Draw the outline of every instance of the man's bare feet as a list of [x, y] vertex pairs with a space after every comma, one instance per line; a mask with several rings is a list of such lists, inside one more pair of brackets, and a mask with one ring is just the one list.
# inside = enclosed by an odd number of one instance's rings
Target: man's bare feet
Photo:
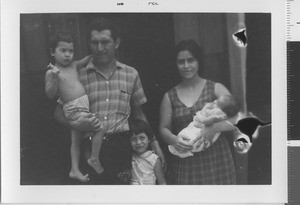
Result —
[[88, 159], [87, 162], [96, 172], [97, 174], [101, 174], [104, 170], [98, 159], [94, 158], [93, 159], [92, 157]]
[[79, 171], [75, 171], [71, 170], [69, 174], [69, 177], [75, 179], [76, 179], [82, 182], [88, 182], [89, 180], [88, 174], [84, 175]]

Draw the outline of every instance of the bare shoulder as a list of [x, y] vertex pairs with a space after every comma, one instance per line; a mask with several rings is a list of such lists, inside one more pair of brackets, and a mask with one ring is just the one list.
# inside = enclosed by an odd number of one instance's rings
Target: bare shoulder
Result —
[[170, 104], [170, 100], [168, 94], [168, 92], [166, 92], [163, 97], [162, 102], [163, 105]]
[[222, 95], [231, 95], [229, 91], [223, 84], [219, 83], [215, 83], [215, 91], [214, 89], [216, 97], [218, 97]]
[[49, 76], [51, 73], [52, 72], [51, 69], [48, 69], [45, 74], [47, 76]]

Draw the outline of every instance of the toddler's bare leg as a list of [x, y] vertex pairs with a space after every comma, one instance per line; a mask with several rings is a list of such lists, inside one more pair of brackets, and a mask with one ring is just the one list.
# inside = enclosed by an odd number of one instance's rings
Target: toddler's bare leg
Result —
[[84, 139], [88, 138], [93, 137], [94, 133], [92, 132], [85, 132], [82, 137]]
[[99, 159], [99, 155], [102, 143], [104, 133], [101, 129], [100, 131], [96, 132], [94, 136], [92, 138], [92, 151], [91, 156], [87, 161], [90, 166], [99, 174], [101, 174], [104, 170], [101, 164]]
[[88, 174], [84, 175], [83, 175], [79, 169], [80, 150], [81, 138], [81, 133], [77, 131], [73, 130], [71, 132], [71, 147], [70, 151], [71, 157], [71, 169], [69, 175], [69, 177], [76, 179], [82, 182], [86, 182], [89, 181]]

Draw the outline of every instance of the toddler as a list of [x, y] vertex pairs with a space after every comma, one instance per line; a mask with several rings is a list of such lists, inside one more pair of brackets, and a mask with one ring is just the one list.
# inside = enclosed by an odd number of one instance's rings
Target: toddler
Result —
[[[83, 86], [79, 80], [77, 70], [87, 64], [91, 57], [89, 56], [79, 61], [73, 61], [74, 49], [74, 41], [72, 36], [67, 33], [57, 33], [50, 40], [50, 54], [54, 57], [55, 65], [49, 64], [50, 69], [46, 72], [45, 79], [45, 92], [49, 98], [54, 98], [58, 93], [59, 101], [63, 106], [64, 113], [66, 118], [71, 121], [78, 119], [82, 112], [89, 112], [89, 101]], [[80, 144], [82, 137], [81, 131], [71, 130], [71, 146], [70, 150], [71, 158], [71, 169], [69, 173], [69, 177], [85, 182], [89, 181], [88, 174], [84, 175], [81, 172], [79, 168], [80, 148]], [[92, 138], [92, 151], [91, 156], [88, 160], [87, 163], [99, 174], [104, 171], [99, 160], [99, 154], [103, 136], [103, 130], [102, 128], [96, 132]]]
[[155, 185], [156, 183], [161, 184], [166, 184], [166, 179], [165, 181], [164, 173], [161, 162], [157, 155], [148, 149], [149, 143], [151, 138], [153, 138], [153, 134], [149, 125], [145, 122], [141, 120], [135, 120], [130, 124], [130, 129], [132, 133], [130, 140], [131, 145], [134, 152], [132, 159], [132, 172], [131, 185]]
[[210, 142], [201, 138], [201, 129], [205, 126], [210, 126], [214, 123], [234, 116], [238, 113], [239, 109], [238, 103], [233, 96], [227, 95], [222, 95], [216, 100], [210, 103], [205, 104], [202, 110], [198, 111], [194, 117], [193, 121], [185, 128], [179, 132], [178, 136], [183, 136], [185, 140], [188, 140], [193, 146], [193, 150], [185, 153], [181, 153], [177, 151], [173, 145], [169, 145], [168, 148], [171, 153], [182, 158], [185, 158], [193, 155], [194, 152], [199, 152], [207, 148], [218, 139], [220, 133], [218, 133], [213, 137], [212, 142]]

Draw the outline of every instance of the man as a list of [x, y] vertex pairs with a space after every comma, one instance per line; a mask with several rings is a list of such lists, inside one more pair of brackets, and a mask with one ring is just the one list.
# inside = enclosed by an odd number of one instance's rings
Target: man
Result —
[[[138, 73], [134, 68], [121, 63], [116, 60], [116, 52], [120, 43], [119, 32], [115, 25], [105, 18], [92, 22], [88, 30], [89, 39], [89, 45], [92, 52], [92, 58], [85, 68], [79, 70], [79, 78], [84, 87], [90, 102], [90, 109], [91, 113], [97, 113], [97, 116], [90, 114], [83, 115], [78, 120], [71, 122], [66, 121], [59, 105], [55, 115], [58, 121], [75, 129], [82, 131], [92, 131], [97, 130], [102, 126], [105, 133], [100, 153], [100, 160], [105, 172], [98, 177], [98, 184], [129, 184], [131, 171], [131, 149], [129, 139], [129, 117], [136, 119], [147, 120], [141, 107], [147, 100], [142, 87]], [[164, 163], [164, 157], [156, 139], [151, 142], [152, 148]]]

